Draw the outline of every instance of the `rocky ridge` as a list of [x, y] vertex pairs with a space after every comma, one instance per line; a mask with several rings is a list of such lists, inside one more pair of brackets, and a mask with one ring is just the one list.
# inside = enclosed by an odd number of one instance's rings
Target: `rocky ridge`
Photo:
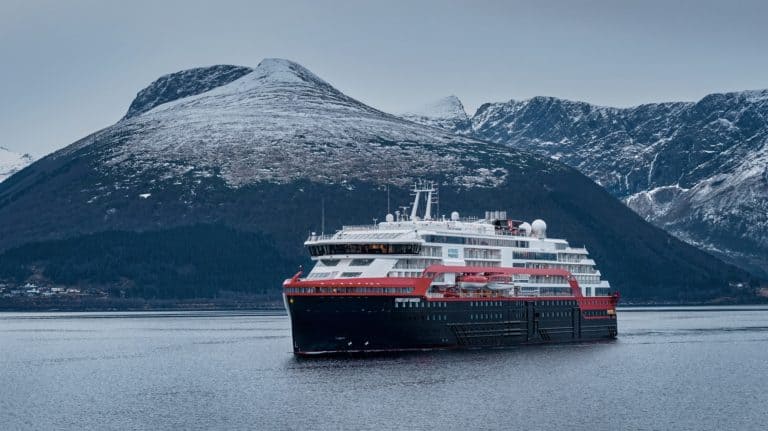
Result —
[[630, 108], [613, 108], [549, 97], [537, 97], [526, 100], [483, 104], [472, 117], [470, 127], [453, 127], [455, 133], [508, 145], [513, 148], [548, 156], [576, 168], [605, 188], [645, 218], [686, 241], [751, 270], [766, 274], [768, 270], [768, 175], [768, 89], [708, 95], [697, 102], [677, 102], [648, 104]]

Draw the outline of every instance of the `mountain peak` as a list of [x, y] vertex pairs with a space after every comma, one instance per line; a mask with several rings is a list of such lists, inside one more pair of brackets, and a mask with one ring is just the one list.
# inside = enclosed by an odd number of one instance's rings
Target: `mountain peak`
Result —
[[460, 99], [454, 95], [449, 95], [418, 108], [402, 114], [402, 117], [411, 121], [431, 126], [454, 130], [459, 130], [469, 125], [469, 118]]
[[768, 89], [757, 89], [755, 90], [748, 90], [731, 93], [737, 95], [742, 96], [749, 102], [755, 103], [756, 102], [761, 102], [768, 101]]
[[449, 95], [410, 111], [403, 113], [404, 116], [413, 117], [421, 117], [433, 119], [469, 119], [463, 105], [458, 97], [454, 95]]
[[289, 60], [276, 58], [266, 58], [260, 62], [254, 70], [255, 79], [274, 82], [297, 83], [312, 83], [324, 85], [328, 85], [328, 83], [320, 78], [305, 67], [295, 62]]

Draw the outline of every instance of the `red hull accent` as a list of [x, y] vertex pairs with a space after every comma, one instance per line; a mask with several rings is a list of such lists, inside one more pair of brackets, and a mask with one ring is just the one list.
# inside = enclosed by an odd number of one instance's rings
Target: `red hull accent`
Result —
[[[515, 268], [461, 266], [431, 265], [424, 272], [421, 278], [394, 277], [358, 278], [323, 280], [300, 280], [301, 271], [284, 282], [285, 294], [292, 296], [379, 296], [420, 297], [427, 301], [449, 301], [453, 302], [490, 300], [499, 301], [515, 301], [526, 300], [537, 301], [575, 299], [582, 311], [601, 310], [615, 310], [619, 297], [619, 293], [606, 297], [583, 297], [577, 280], [569, 271], [561, 269]], [[485, 295], [463, 296], [449, 292], [442, 298], [428, 298], [426, 294], [435, 276], [446, 273], [460, 274], [465, 279], [486, 279], [493, 275], [525, 275], [558, 276], [565, 278], [571, 287], [572, 296], [538, 296], [534, 297], [504, 296], [492, 292]], [[585, 316], [585, 319], [603, 319], [607, 316]]]

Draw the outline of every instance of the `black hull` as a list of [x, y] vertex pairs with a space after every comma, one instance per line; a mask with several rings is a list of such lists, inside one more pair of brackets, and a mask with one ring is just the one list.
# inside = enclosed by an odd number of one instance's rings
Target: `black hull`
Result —
[[533, 299], [462, 301], [431, 301], [383, 296], [289, 296], [285, 300], [291, 318], [294, 353], [298, 355], [409, 351], [441, 349], [483, 348], [506, 347], [529, 344], [558, 343], [613, 339], [617, 336], [616, 316], [605, 311], [592, 311], [592, 316], [586, 317], [574, 300], [547, 300]]

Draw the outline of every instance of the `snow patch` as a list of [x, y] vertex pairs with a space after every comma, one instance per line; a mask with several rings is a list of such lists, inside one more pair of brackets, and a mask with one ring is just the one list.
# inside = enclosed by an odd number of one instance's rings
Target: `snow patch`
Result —
[[0, 182], [3, 181], [33, 162], [32, 156], [28, 154], [19, 154], [11, 151], [4, 147], [0, 146]]

